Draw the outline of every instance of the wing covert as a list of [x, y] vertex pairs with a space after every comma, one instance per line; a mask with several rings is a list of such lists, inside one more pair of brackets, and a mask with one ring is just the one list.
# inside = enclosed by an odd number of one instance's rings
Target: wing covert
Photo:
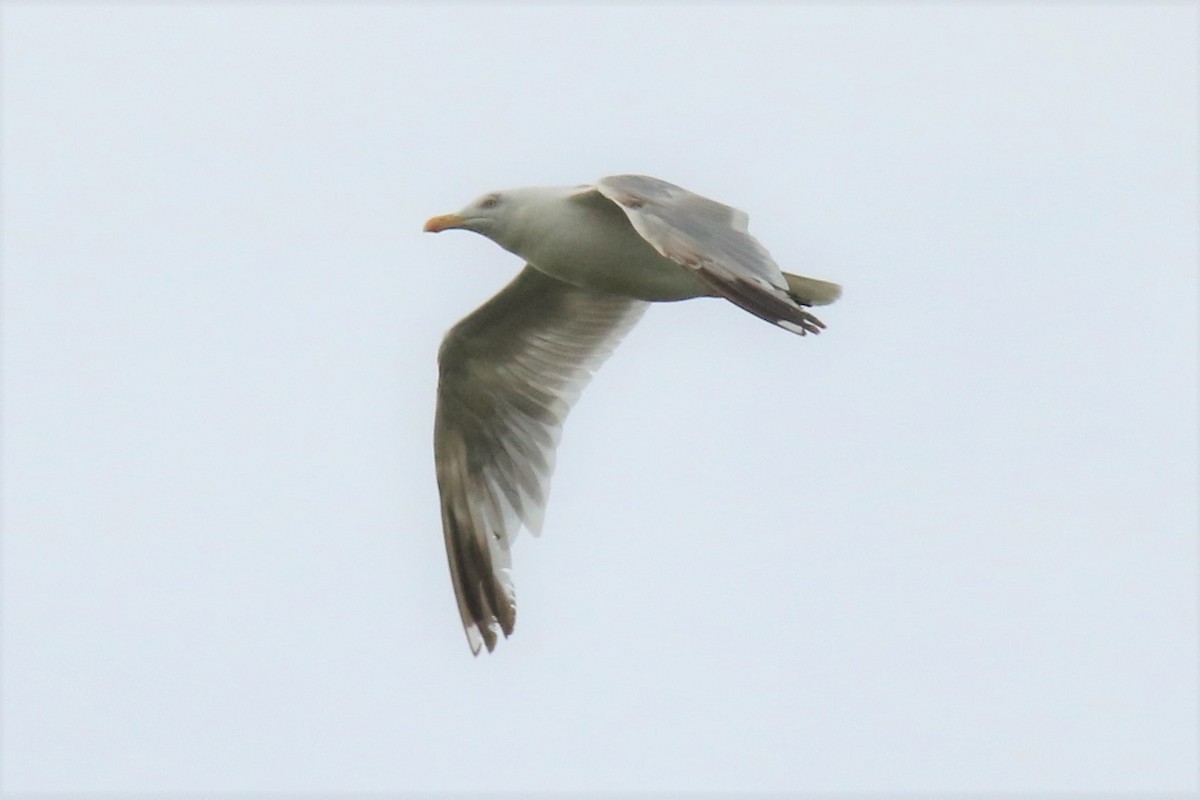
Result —
[[636, 231], [662, 255], [692, 270], [717, 293], [757, 316], [798, 334], [817, 333], [825, 326], [790, 295], [784, 274], [767, 251], [748, 231], [748, 217], [744, 212], [694, 193], [668, 182], [642, 175], [620, 175], [603, 178], [594, 185], [596, 190], [623, 210]]

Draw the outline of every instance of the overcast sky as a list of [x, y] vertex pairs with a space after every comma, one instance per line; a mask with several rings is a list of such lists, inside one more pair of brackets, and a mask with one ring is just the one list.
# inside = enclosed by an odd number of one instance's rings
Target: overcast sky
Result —
[[[10, 791], [788, 790], [792, 792], [1197, 790], [1197, 8], [1196, 4], [794, 5], [47, 4], [6, 3], [3, 12], [3, 788]], [[567, 423], [543, 536], [516, 542], [517, 631], [492, 654], [472, 659], [457, 615], [443, 547], [431, 449], [437, 349], [442, 333], [511, 278], [519, 261], [477, 235], [420, 233], [422, 221], [494, 188], [580, 183], [625, 171], [652, 174], [748, 211], [752, 230], [785, 269], [843, 283], [844, 299], [820, 313], [829, 330], [802, 340], [716, 299], [654, 307], [593, 382]]]

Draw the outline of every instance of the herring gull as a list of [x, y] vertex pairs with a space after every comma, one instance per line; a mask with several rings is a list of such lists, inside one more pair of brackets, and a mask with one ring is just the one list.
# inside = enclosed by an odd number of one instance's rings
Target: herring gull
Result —
[[494, 649], [499, 633], [512, 634], [517, 607], [510, 577], [510, 547], [521, 527], [539, 533], [561, 428], [570, 408], [592, 375], [642, 315], [649, 302], [720, 296], [765, 320], [796, 334], [817, 333], [825, 326], [805, 308], [834, 302], [842, 292], [838, 285], [782, 272], [759, 242], [747, 232], [747, 214], [661, 180], [641, 175], [618, 175], [583, 186], [522, 188], [488, 193], [456, 213], [432, 217], [423, 228], [428, 233], [460, 228], [482, 234], [527, 263], [508, 286], [449, 330], [440, 348], [434, 450], [446, 549], [457, 602], [472, 653]]

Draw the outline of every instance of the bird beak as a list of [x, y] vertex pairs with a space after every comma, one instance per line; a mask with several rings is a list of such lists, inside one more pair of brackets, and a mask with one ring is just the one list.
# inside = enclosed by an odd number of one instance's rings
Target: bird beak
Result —
[[458, 228], [463, 228], [465, 225], [465, 220], [460, 216], [456, 214], [445, 214], [430, 218], [425, 224], [423, 228], [423, 232], [440, 232], [447, 229]]

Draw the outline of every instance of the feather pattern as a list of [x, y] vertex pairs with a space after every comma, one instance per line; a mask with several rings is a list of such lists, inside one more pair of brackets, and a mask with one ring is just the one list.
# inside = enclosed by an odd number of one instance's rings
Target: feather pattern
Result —
[[620, 175], [603, 178], [595, 184], [595, 189], [623, 210], [635, 230], [662, 255], [690, 269], [717, 294], [759, 317], [800, 335], [818, 332], [826, 326], [789, 293], [789, 285], [783, 273], [767, 251], [748, 231], [748, 217], [744, 212], [701, 196], [668, 182], [642, 175]]
[[500, 632], [509, 636], [515, 625], [515, 598], [509, 574], [511, 544], [522, 526], [537, 535], [547, 499], [556, 448], [566, 416], [590, 377], [642, 315], [646, 302], [572, 286], [527, 266], [508, 286], [448, 332], [439, 351], [439, 380], [434, 437], [435, 458], [449, 568], [463, 622], [472, 652], [494, 648]]

